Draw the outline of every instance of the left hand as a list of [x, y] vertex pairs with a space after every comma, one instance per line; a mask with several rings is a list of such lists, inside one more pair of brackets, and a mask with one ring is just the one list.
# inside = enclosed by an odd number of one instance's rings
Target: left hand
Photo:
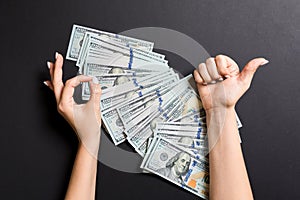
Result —
[[[54, 93], [56, 99], [58, 112], [64, 117], [76, 132], [79, 139], [84, 145], [90, 153], [97, 153], [100, 140], [100, 129], [101, 123], [100, 106], [101, 88], [99, 84], [93, 83], [93, 77], [86, 76], [82, 75], [77, 76], [66, 81], [65, 85], [62, 80], [63, 70], [62, 71], [63, 63], [63, 56], [57, 53], [55, 54], [56, 59], [54, 63], [50, 62], [47, 63], [49, 68], [51, 79], [44, 82]], [[89, 82], [91, 94], [90, 100], [85, 104], [78, 105], [74, 100], [73, 96], [75, 88], [82, 82]]]

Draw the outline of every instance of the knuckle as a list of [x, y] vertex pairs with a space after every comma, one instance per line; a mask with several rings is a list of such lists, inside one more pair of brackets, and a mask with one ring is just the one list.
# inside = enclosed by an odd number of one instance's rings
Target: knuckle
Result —
[[217, 62], [221, 62], [223, 60], [224, 56], [225, 55], [220, 54], [215, 57], [215, 58]]
[[55, 65], [62, 65], [63, 63], [63, 57], [60, 55], [58, 55], [58, 58], [56, 60]]
[[245, 69], [244, 67], [245, 72], [249, 74], [254, 74], [256, 70], [255, 69], [250, 67], [246, 67]]
[[208, 58], [207, 57], [206, 62], [207, 64], [213, 62], [214, 62], [214, 58], [212, 57]]
[[67, 80], [65, 84], [67, 85], [71, 85], [72, 81], [70, 80], [71, 79]]
[[246, 83], [245, 81], [244, 86], [246, 90], [247, 91], [250, 87], [251, 84], [247, 82]]
[[225, 67], [218, 65], [217, 66], [217, 70], [221, 73], [223, 74], [227, 73], [227, 69]]
[[97, 93], [100, 97], [102, 95], [102, 91], [100, 87], [99, 89], [96, 89], [96, 95]]
[[194, 78], [196, 83], [201, 83], [200, 75], [199, 72], [198, 73], [195, 69], [194, 71]]
[[225, 56], [226, 55], [220, 54], [219, 53], [216, 57], [216, 59], [223, 59]]
[[62, 102], [60, 102], [57, 107], [58, 112], [60, 113], [64, 113], [65, 110], [64, 105]]
[[96, 85], [96, 87], [94, 89], [94, 93], [100, 95], [102, 94], [102, 90], [100, 86], [101, 85]]
[[248, 90], [250, 88], [251, 82], [252, 81], [250, 81], [246, 78], [242, 80], [242, 84], [245, 89]]
[[60, 81], [53, 80], [52, 85], [53, 83], [54, 88], [59, 88], [63, 86], [63, 83]]
[[204, 67], [205, 67], [205, 63], [200, 63], [198, 67], [200, 69]]

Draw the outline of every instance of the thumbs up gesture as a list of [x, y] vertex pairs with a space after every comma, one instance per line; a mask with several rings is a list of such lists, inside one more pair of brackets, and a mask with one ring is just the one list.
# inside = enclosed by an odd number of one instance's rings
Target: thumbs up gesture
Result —
[[198, 91], [200, 95], [204, 109], [207, 111], [213, 110], [215, 108], [230, 108], [234, 107], [237, 102], [242, 95], [250, 88], [251, 82], [256, 71], [259, 67], [268, 63], [268, 60], [261, 58], [257, 58], [253, 59], [246, 64], [241, 72], [236, 62], [229, 57], [224, 55], [219, 55], [214, 58], [208, 58], [205, 63], [201, 63], [198, 68], [194, 72], [194, 77], [197, 84]]

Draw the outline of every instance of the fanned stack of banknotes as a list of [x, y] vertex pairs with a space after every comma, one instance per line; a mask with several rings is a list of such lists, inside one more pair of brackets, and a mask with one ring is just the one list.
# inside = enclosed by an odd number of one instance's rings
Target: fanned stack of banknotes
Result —
[[[116, 145], [126, 141], [144, 158], [141, 167], [144, 171], [156, 174], [201, 197], [207, 199], [209, 182], [208, 152], [206, 132], [205, 114], [192, 75], [179, 79], [178, 75], [169, 65], [164, 55], [152, 51], [155, 43], [147, 41], [85, 27], [74, 25], [72, 31], [67, 53], [67, 59], [74, 61], [79, 68], [79, 73], [97, 78], [102, 87], [101, 106], [102, 123]], [[89, 86], [85, 82], [82, 86], [82, 99], [88, 100], [90, 95]], [[241, 127], [241, 123], [237, 117], [238, 126]]]

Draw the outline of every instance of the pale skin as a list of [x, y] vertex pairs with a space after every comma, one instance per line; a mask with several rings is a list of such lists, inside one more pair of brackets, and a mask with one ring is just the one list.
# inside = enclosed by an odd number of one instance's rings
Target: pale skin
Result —
[[[73, 78], [69, 80], [64, 84], [62, 80], [62, 73], [63, 59], [62, 55], [56, 53], [56, 59], [54, 63], [48, 62], [48, 66], [51, 78], [52, 79], [44, 82], [54, 93], [56, 99], [58, 112], [64, 117], [76, 132], [76, 126], [74, 118], [74, 106], [76, 106], [73, 98], [74, 88], [82, 82], [89, 82], [91, 87], [94, 92], [93, 96], [95, 97], [96, 101], [100, 101], [101, 92], [100, 85], [92, 84], [92, 77], [84, 76], [78, 76]], [[66, 200], [91, 200], [95, 199], [95, 192], [97, 169], [97, 158], [88, 152], [87, 148], [86, 148], [81, 140], [79, 141], [78, 149], [67, 191], [65, 197]], [[99, 116], [95, 116], [100, 126], [101, 125], [101, 121]], [[89, 103], [95, 103], [90, 100], [85, 106], [88, 108]], [[99, 142], [94, 148], [99, 148]]]
[[[240, 97], [249, 89], [252, 79], [258, 67], [268, 63], [264, 58], [257, 58], [250, 61], [241, 72], [240, 72], [237, 64], [230, 58], [224, 55], [220, 55], [215, 58], [208, 59], [205, 64], [201, 63], [198, 69], [194, 71], [194, 76], [202, 102], [206, 112], [208, 129], [209, 145], [214, 145], [211, 149], [209, 156], [210, 168], [210, 199], [215, 200], [252, 200], [253, 196], [244, 161], [240, 143], [238, 136], [238, 132], [235, 114], [235, 106]], [[212, 84], [207, 84], [222, 77], [226, 80]], [[222, 122], [222, 126], [213, 124]], [[216, 132], [219, 137], [215, 136]]]
[[[216, 131], [220, 133], [217, 141], [215, 136], [208, 140], [213, 146], [209, 155], [210, 163], [210, 199], [217, 200], [244, 200], [253, 199], [253, 197], [238, 137], [238, 130], [236, 124], [234, 107], [238, 100], [248, 89], [254, 74], [258, 67], [268, 62], [262, 58], [253, 59], [245, 66], [242, 72], [240, 72], [236, 63], [227, 56], [220, 55], [215, 58], [210, 58], [206, 62], [199, 65], [199, 69], [194, 71], [194, 75], [202, 102], [207, 114], [208, 135], [213, 135]], [[58, 111], [68, 122], [76, 132], [76, 126], [74, 118], [74, 106], [76, 106], [73, 98], [74, 88], [82, 82], [89, 82], [92, 94], [94, 98], [87, 103], [87, 108], [91, 103], [98, 104], [100, 100], [101, 92], [100, 85], [92, 83], [92, 78], [87, 76], [78, 76], [69, 80], [64, 84], [62, 80], [62, 73], [63, 59], [62, 55], [56, 53], [54, 63], [48, 62], [51, 79], [44, 82], [54, 93], [56, 99]], [[90, 200], [95, 199], [95, 192], [97, 168], [97, 158], [88, 152], [80, 139], [78, 149], [65, 199], [76, 200]], [[214, 126], [215, 123], [220, 121], [220, 115], [223, 119], [222, 126]], [[101, 126], [100, 115], [96, 115], [97, 121]], [[93, 150], [98, 150], [99, 144], [93, 146]], [[226, 80], [219, 82], [215, 82], [221, 78]], [[100, 113], [100, 108], [97, 107], [97, 113]], [[198, 178], [196, 174], [194, 178]]]

